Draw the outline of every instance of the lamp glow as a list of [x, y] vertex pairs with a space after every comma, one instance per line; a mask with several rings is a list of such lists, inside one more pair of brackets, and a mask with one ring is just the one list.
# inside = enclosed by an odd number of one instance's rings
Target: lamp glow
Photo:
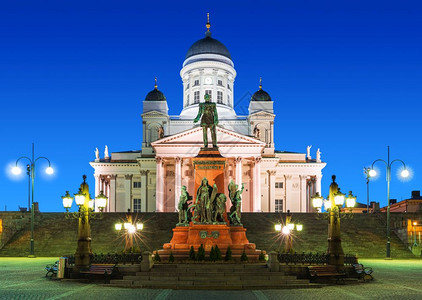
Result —
[[289, 235], [290, 234], [290, 230], [288, 226], [284, 226], [282, 229], [282, 233], [285, 235]]
[[340, 206], [342, 206], [343, 205], [345, 200], [345, 196], [344, 194], [340, 192], [340, 188], [336, 194], [335, 193], [334, 199], [335, 205]]
[[93, 210], [94, 208], [94, 201], [95, 200], [91, 199], [88, 204], [89, 209]]
[[69, 191], [66, 191], [66, 192], [65, 196], [60, 197], [62, 198], [63, 205], [65, 209], [69, 209], [72, 205], [73, 199], [69, 193]]
[[319, 193], [316, 193], [312, 198], [312, 202], [314, 207], [318, 209], [320, 209], [322, 207], [323, 201], [323, 197], [320, 196]]
[[275, 226], [275, 231], [280, 232], [282, 229], [282, 225], [280, 224], [275, 224], [274, 228]]
[[103, 191], [102, 190], [98, 196], [97, 196], [95, 200], [97, 207], [101, 210], [102, 210], [106, 207], [108, 198], [103, 193]]
[[401, 177], [406, 178], [409, 176], [409, 171], [406, 169], [405, 169], [401, 171]]
[[21, 174], [22, 171], [21, 170], [18, 166], [16, 166], [12, 168], [12, 172], [14, 175], [18, 175]]
[[302, 231], [303, 229], [303, 225], [301, 224], [297, 224], [296, 227], [297, 231]]
[[129, 234], [134, 234], [136, 231], [136, 227], [135, 226], [131, 224], [127, 230]]
[[115, 230], [120, 231], [122, 228], [122, 224], [120, 223], [116, 223], [115, 226]]
[[293, 223], [289, 223], [288, 225], [287, 223], [287, 227], [290, 229], [288, 230], [294, 230], [295, 225]]
[[54, 169], [50, 166], [46, 168], [46, 172], [48, 175], [52, 175], [54, 173]]
[[80, 189], [78, 193], [74, 194], [75, 198], [75, 201], [78, 206], [82, 206], [84, 204], [85, 200], [85, 196], [82, 192]]
[[325, 210], [327, 210], [331, 209], [331, 201], [330, 200], [326, 200], [325, 202], [324, 200], [324, 206]]
[[369, 174], [370, 177], [374, 177], [378, 174], [377, 173], [374, 169], [371, 169], [368, 174]]
[[355, 206], [356, 202], [356, 197], [352, 195], [352, 191], [350, 191], [349, 194], [346, 199], [346, 206], [349, 208], [351, 208]]
[[136, 226], [137, 230], [143, 230], [143, 223], [137, 223]]
[[123, 224], [124, 229], [128, 230], [132, 224], [127, 222]]

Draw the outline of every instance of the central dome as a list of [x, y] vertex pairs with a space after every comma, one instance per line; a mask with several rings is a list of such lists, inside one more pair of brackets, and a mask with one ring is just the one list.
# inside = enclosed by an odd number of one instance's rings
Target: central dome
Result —
[[192, 56], [200, 54], [216, 54], [224, 56], [230, 59], [231, 59], [231, 57], [230, 53], [224, 44], [223, 44], [219, 41], [215, 39], [211, 38], [210, 34], [206, 34], [208, 35], [204, 38], [199, 40], [192, 45], [189, 49], [186, 55], [185, 59], [187, 59]]

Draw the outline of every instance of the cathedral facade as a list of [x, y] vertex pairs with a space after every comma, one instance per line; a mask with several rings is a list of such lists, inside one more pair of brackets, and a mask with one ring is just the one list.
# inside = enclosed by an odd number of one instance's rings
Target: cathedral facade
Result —
[[[242, 212], [281, 212], [289, 210], [293, 212], [308, 212], [313, 211], [310, 197], [316, 192], [321, 192], [322, 169], [327, 165], [321, 161], [319, 149], [315, 160], [311, 158], [309, 146], [306, 154], [275, 150], [274, 135], [275, 135], [273, 101], [269, 94], [262, 89], [262, 83], [250, 99], [248, 115], [237, 115], [234, 109], [234, 83], [237, 74], [229, 51], [222, 43], [211, 37], [210, 26], [208, 21], [205, 37], [194, 43], [188, 50], [180, 73], [183, 83], [183, 109], [178, 116], [169, 116], [167, 99], [157, 86], [146, 95], [141, 116], [142, 120], [142, 147], [140, 151], [112, 152], [110, 157], [107, 148], [103, 159], [97, 154], [95, 161], [89, 162], [94, 169], [95, 185], [95, 196], [103, 191], [109, 199], [105, 212], [176, 212], [182, 185], [186, 186], [189, 193], [194, 195], [194, 169], [192, 160], [199, 152], [203, 144], [202, 128], [194, 120], [198, 113], [199, 103], [203, 102], [206, 94], [210, 96], [211, 101], [216, 103], [219, 121], [217, 131], [218, 148], [222, 156], [226, 158], [225, 173], [225, 188], [232, 179], [240, 186], [244, 183], [244, 190], [242, 196]], [[212, 140], [209, 132], [208, 141]]]

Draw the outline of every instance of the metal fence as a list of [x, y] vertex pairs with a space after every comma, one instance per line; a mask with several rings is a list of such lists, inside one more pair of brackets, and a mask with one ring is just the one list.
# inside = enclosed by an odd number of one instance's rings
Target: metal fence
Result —
[[[311, 253], [306, 253], [278, 253], [278, 259], [280, 263], [291, 264], [317, 265], [324, 265], [328, 264], [329, 255], [325, 254], [315, 253], [309, 252]], [[346, 254], [344, 257], [344, 265], [350, 265], [354, 264], [358, 262], [358, 258], [354, 255]]]
[[[93, 254], [91, 257], [91, 264], [132, 264], [139, 263], [142, 261], [142, 257], [141, 253], [109, 253], [105, 254], [101, 253], [99, 254]], [[73, 264], [75, 263], [75, 259], [74, 255], [69, 255], [64, 257], [68, 257], [68, 262], [69, 264]]]

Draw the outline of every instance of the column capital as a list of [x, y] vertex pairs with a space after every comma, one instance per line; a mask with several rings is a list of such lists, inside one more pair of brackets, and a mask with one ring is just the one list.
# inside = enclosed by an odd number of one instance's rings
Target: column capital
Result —
[[140, 173], [142, 175], [147, 175], [149, 171], [150, 170], [141, 170]]
[[126, 176], [125, 174], [125, 179], [128, 180], [132, 179], [133, 175], [131, 174], [127, 174]]
[[235, 160], [236, 163], [241, 163], [242, 161], [242, 157], [236, 157]]
[[109, 176], [111, 180], [115, 180], [117, 177], [117, 175], [116, 174], [113, 174], [109, 175]]
[[274, 170], [269, 170], [267, 171], [270, 176], [275, 176], [276, 175], [276, 171]]
[[254, 157], [253, 159], [254, 163], [258, 164], [261, 163], [262, 159], [262, 157]]
[[175, 157], [176, 164], [177, 163], [182, 163], [182, 158], [180, 157]]

